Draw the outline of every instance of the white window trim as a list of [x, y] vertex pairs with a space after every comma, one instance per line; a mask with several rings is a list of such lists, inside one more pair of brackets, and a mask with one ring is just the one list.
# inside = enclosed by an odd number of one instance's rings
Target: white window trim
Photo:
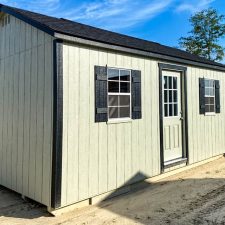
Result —
[[[216, 104], [215, 100], [216, 102], [215, 91], [215, 80], [210, 78], [204, 78], [204, 83], [206, 79], [207, 80], [213, 81], [213, 83], [214, 95], [213, 96], [209, 95], [206, 95], [204, 92], [204, 97], [213, 97], [214, 99], [214, 112], [205, 112], [205, 115], [208, 116], [212, 116], [216, 115]], [[205, 88], [206, 90], [206, 87]], [[205, 105], [206, 107], [206, 104]]]
[[[126, 96], [130, 96], [130, 117], [114, 118], [109, 118], [109, 104], [107, 104], [108, 106], [108, 124], [113, 123], [130, 122], [132, 119], [132, 110], [131, 89], [132, 80], [131, 79], [131, 69], [119, 68], [112, 67], [108, 67], [107, 70], [107, 91], [108, 89], [108, 85], [109, 81], [112, 82], [125, 83], [129, 83], [130, 85], [130, 91], [129, 93], [125, 93], [109, 92], [107, 94], [107, 100], [109, 103], [109, 96], [112, 95], [116, 95], [120, 96], [122, 95]], [[108, 70], [111, 69], [119, 70], [119, 81], [113, 80], [108, 79]], [[125, 70], [130, 72], [130, 81], [120, 81], [120, 71], [123, 71], [121, 70]], [[119, 90], [120, 92], [120, 88], [119, 86]]]

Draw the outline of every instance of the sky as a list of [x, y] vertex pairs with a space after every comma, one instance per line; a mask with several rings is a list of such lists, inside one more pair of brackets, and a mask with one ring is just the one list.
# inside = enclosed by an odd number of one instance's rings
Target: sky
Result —
[[[72, 20], [105, 29], [156, 42], [173, 47], [178, 47], [178, 41], [181, 36], [187, 36], [191, 29], [188, 19], [189, 21], [190, 16], [199, 11], [211, 7], [217, 9], [220, 14], [225, 14], [225, 0], [32, 0], [0, 0], [0, 3], [49, 15]], [[225, 38], [220, 43], [225, 47]], [[221, 62], [225, 63], [225, 59]]]

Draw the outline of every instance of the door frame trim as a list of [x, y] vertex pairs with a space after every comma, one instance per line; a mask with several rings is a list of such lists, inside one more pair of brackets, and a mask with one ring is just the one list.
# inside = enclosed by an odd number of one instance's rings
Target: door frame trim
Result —
[[181, 73], [181, 92], [180, 90], [181, 96], [181, 105], [183, 113], [183, 117], [184, 119], [182, 125], [182, 158], [187, 158], [187, 164], [189, 164], [188, 149], [188, 115], [187, 94], [187, 67], [171, 64], [160, 63], [158, 64], [159, 68], [159, 111], [160, 141], [160, 159], [161, 173], [163, 173], [165, 169], [164, 162], [164, 153], [163, 132], [163, 112], [162, 97], [163, 99], [162, 90], [162, 72], [166, 70], [167, 71], [173, 71]]

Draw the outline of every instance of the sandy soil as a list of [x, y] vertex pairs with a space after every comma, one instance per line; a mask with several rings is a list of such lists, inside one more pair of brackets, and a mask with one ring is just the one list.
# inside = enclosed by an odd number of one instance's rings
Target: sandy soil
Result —
[[148, 184], [145, 189], [115, 198], [104, 202], [104, 207], [100, 206], [90, 206], [55, 218], [49, 215], [42, 206], [31, 202], [26, 202], [21, 199], [20, 196], [4, 188], [0, 188], [0, 225], [32, 225], [36, 224], [53, 225], [90, 225], [141, 224], [180, 224], [185, 225], [194, 224], [198, 225], [205, 224], [213, 225], [218, 224], [225, 225], [225, 158], [221, 158], [217, 160], [204, 165], [170, 177], [153, 184]]

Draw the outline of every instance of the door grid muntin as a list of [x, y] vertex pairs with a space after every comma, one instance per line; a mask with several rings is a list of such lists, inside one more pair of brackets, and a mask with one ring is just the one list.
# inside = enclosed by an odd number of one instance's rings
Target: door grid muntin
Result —
[[164, 117], [177, 117], [178, 115], [178, 106], [179, 108], [178, 102], [179, 98], [178, 93], [178, 78], [175, 76], [163, 76], [163, 91], [164, 89], [163, 97], [164, 113]]

